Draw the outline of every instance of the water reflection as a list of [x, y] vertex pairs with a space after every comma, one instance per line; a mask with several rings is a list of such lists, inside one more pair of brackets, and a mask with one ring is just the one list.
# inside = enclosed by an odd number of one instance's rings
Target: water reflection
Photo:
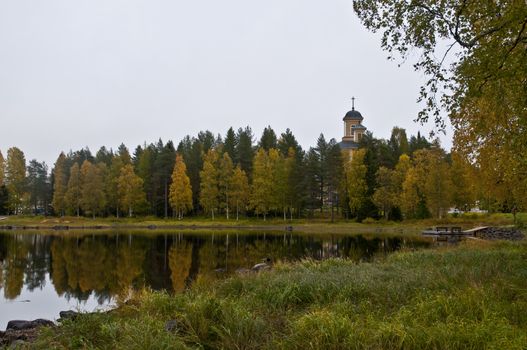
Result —
[[30, 293], [52, 286], [58, 297], [82, 301], [94, 297], [100, 305], [107, 303], [120, 293], [131, 288], [136, 289], [146, 286], [156, 290], [165, 289], [174, 292], [182, 291], [198, 280], [211, 281], [233, 273], [239, 267], [249, 268], [264, 257], [268, 256], [277, 261], [293, 261], [305, 258], [322, 259], [330, 257], [343, 257], [355, 260], [368, 260], [377, 255], [384, 255], [404, 247], [415, 248], [425, 247], [431, 244], [428, 240], [394, 237], [367, 237], [359, 235], [349, 236], [274, 234], [265, 233], [257, 234], [186, 234], [179, 233], [156, 235], [150, 234], [123, 234], [60, 236], [33, 234], [0, 233], [0, 287], [4, 300], [12, 300], [18, 297], [24, 288]]

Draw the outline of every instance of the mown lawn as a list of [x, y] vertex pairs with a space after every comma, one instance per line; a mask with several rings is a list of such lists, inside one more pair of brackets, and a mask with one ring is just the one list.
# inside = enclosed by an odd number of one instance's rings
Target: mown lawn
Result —
[[[213, 285], [196, 285], [186, 293], [173, 296], [160, 292], [143, 291], [111, 313], [86, 315], [72, 321], [67, 321], [57, 329], [45, 329], [33, 347], [37, 348], [176, 349], [449, 349], [525, 349], [527, 342], [527, 241], [515, 243], [468, 242], [456, 247], [396, 253], [383, 260], [365, 264], [337, 259], [322, 262], [306, 261], [297, 264], [276, 266], [272, 271], [253, 275], [234, 277]], [[172, 331], [166, 331], [165, 326], [168, 320], [175, 320]]]

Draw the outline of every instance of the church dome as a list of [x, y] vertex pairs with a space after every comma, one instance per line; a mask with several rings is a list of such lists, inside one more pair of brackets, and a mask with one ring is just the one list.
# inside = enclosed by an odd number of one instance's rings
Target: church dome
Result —
[[343, 119], [344, 121], [349, 120], [356, 120], [361, 121], [364, 119], [361, 114], [361, 113], [357, 111], [353, 108], [352, 110], [347, 113]]

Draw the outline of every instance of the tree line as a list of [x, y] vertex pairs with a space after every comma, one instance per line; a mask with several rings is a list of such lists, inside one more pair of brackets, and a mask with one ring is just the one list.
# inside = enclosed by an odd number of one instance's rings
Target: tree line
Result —
[[24, 153], [16, 147], [10, 148], [5, 159], [0, 151], [0, 213], [9, 214], [75, 215], [96, 217], [146, 215], [182, 218], [187, 215], [204, 215], [216, 218], [238, 219], [242, 216], [256, 216], [265, 220], [270, 216], [286, 219], [321, 216], [363, 220], [368, 217], [395, 220], [444, 216], [451, 207], [466, 211], [477, 205], [490, 211], [512, 211], [518, 209], [518, 203], [511, 203], [509, 197], [502, 194], [503, 189], [486, 182], [490, 169], [479, 168], [457, 153], [448, 154], [437, 141], [430, 142], [419, 134], [408, 138], [404, 129], [395, 127], [389, 140], [375, 138], [371, 133], [366, 133], [353, 157], [343, 152], [335, 139], [327, 141], [322, 133], [314, 146], [304, 151], [289, 128], [278, 137], [272, 127], [266, 127], [257, 143], [250, 127], [235, 130], [231, 127], [223, 137], [202, 131], [195, 137], [187, 136], [175, 147], [172, 141], [138, 145], [132, 155], [124, 143], [115, 151], [102, 146], [94, 156], [88, 148], [59, 154], [51, 173], [45, 163], [32, 160], [26, 165]]

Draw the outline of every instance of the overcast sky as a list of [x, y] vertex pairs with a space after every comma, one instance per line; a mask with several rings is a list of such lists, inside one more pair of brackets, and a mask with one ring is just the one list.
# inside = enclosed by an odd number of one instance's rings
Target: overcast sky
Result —
[[[378, 137], [388, 138], [394, 125], [406, 128], [409, 134], [429, 131], [431, 126], [423, 127], [413, 122], [419, 109], [416, 99], [423, 77], [412, 70], [411, 61], [399, 68], [396, 62], [386, 60], [387, 53], [381, 51], [379, 36], [366, 31], [360, 24], [352, 9], [352, 0], [80, 0], [0, 0], [0, 149], [4, 155], [9, 147], [16, 146], [24, 151], [27, 159], [43, 160], [52, 165], [60, 151], [74, 150], [87, 146], [95, 153], [101, 145], [116, 148], [122, 141], [132, 150], [145, 142], [172, 139], [176, 144], [187, 134], [194, 135], [205, 129], [224, 135], [228, 127], [251, 126], [258, 138], [265, 126], [271, 125], [278, 134], [289, 127], [304, 147], [313, 146], [319, 134], [340, 139], [343, 133], [342, 118], [351, 106], [351, 96], [357, 96], [356, 106], [365, 118], [363, 124]], [[451, 131], [443, 139], [444, 146], [451, 147]]]

